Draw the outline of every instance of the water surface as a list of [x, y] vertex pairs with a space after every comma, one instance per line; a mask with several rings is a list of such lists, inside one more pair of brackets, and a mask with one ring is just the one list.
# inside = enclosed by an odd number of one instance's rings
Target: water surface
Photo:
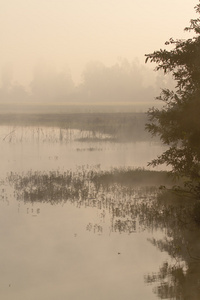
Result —
[[[116, 299], [157, 299], [157, 297], [169, 299], [182, 299], [182, 294], [177, 292], [176, 285], [171, 281], [169, 265], [187, 272], [187, 258], [169, 250], [165, 244], [170, 245], [169, 235], [175, 240], [172, 230], [172, 221], [168, 221], [166, 211], [156, 203], [159, 192], [156, 188], [147, 186], [137, 187], [122, 186], [118, 184], [106, 185], [100, 185], [94, 180], [94, 174], [100, 174], [104, 170], [110, 170], [117, 167], [142, 167], [164, 149], [159, 144], [150, 142], [117, 143], [110, 140], [111, 136], [100, 134], [95, 136], [90, 132], [78, 130], [61, 129], [52, 127], [23, 127], [1, 126], [0, 131], [0, 153], [1, 157], [0, 184], [0, 236], [1, 240], [0, 259], [1, 270], [0, 275], [0, 289], [2, 299], [14, 300], [33, 299]], [[179, 234], [183, 241], [184, 234], [179, 229]], [[164, 272], [165, 266], [165, 277], [158, 275]], [[178, 213], [171, 210], [171, 215]]]

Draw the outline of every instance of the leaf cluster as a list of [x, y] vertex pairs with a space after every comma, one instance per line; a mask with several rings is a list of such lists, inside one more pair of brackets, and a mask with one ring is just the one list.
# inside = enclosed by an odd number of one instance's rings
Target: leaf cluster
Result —
[[[171, 38], [166, 44], [167, 46], [171, 45], [171, 50], [162, 49], [146, 55], [146, 60], [157, 64], [156, 70], [162, 70], [166, 73], [171, 73], [176, 83], [175, 90], [163, 89], [161, 93], [156, 99], [163, 101], [164, 105], [161, 109], [153, 108], [149, 109], [148, 114], [149, 122], [145, 128], [153, 135], [158, 135], [163, 143], [169, 147], [164, 153], [150, 163], [151, 165], [155, 166], [159, 164], [166, 164], [172, 166], [172, 172], [177, 175], [186, 177], [200, 187], [200, 18], [190, 20], [190, 26], [185, 28], [186, 31], [192, 31], [196, 34], [193, 38], [185, 40], [175, 40]], [[200, 3], [196, 7], [196, 12], [200, 14]]]

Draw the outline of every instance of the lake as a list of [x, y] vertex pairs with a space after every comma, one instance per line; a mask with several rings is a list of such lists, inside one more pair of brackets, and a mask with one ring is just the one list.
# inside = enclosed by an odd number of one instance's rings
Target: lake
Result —
[[[185, 276], [185, 283], [188, 269], [195, 268], [195, 272], [199, 275], [197, 267], [190, 266], [186, 256], [198, 256], [194, 244], [200, 231], [193, 231], [188, 239], [188, 229], [182, 233], [179, 222], [184, 220], [184, 211], [179, 208], [164, 208], [162, 201], [158, 202], [160, 191], [157, 187], [148, 184], [123, 185], [118, 182], [99, 181], [99, 177], [108, 172], [112, 173], [116, 169], [122, 170], [146, 167], [148, 162], [164, 151], [160, 143], [147, 140], [116, 141], [111, 133], [53, 126], [4, 125], [0, 125], [0, 152], [1, 158], [0, 181], [0, 236], [1, 240], [0, 253], [0, 293], [2, 299], [10, 300], [37, 299], [41, 300], [68, 299], [127, 299], [197, 299], [199, 284], [197, 277], [193, 277], [195, 287], [186, 289], [189, 295], [193, 292], [195, 297], [185, 298], [179, 288], [184, 286], [180, 281], [181, 276]], [[185, 253], [182, 248], [186, 241], [194, 246]], [[174, 221], [178, 212], [181, 220]]]

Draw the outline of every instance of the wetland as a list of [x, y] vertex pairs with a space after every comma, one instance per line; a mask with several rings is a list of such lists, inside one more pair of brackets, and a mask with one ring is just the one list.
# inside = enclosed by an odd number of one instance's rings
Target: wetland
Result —
[[114, 300], [123, 299], [200, 299], [200, 231], [199, 222], [200, 206], [191, 195], [171, 188], [177, 184], [168, 174], [170, 170], [168, 166], [153, 169], [147, 166], [148, 162], [163, 152], [164, 146], [157, 140], [153, 140], [145, 130], [146, 115], [142, 113], [100, 113], [83, 114], [17, 114], [0, 116], [0, 155], [1, 159], [0, 178], [0, 236], [1, 240], [0, 253], [1, 270], [0, 275], [0, 291], [2, 299], [28, 300], [81, 299]]

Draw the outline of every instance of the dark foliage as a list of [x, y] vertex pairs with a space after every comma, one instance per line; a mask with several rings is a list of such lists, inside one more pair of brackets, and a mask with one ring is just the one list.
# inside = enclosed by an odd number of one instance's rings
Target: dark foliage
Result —
[[[162, 142], [170, 147], [164, 153], [150, 163], [151, 165], [155, 166], [159, 164], [164, 164], [171, 165], [173, 173], [178, 176], [183, 176], [187, 178], [186, 185], [192, 191], [200, 195], [200, 17], [190, 21], [190, 26], [184, 29], [187, 31], [192, 31], [196, 34], [193, 38], [185, 40], [177, 40], [171, 39], [165, 44], [170, 46], [174, 49], [167, 51], [166, 49], [157, 51], [151, 54], [146, 54], [146, 60], [157, 64], [156, 70], [163, 70], [165, 74], [171, 72], [176, 84], [175, 90], [163, 89], [160, 95], [157, 99], [163, 101], [164, 105], [161, 109], [151, 108], [148, 112], [149, 122], [146, 126], [147, 130], [153, 135], [159, 136]], [[195, 8], [197, 13], [200, 13], [200, 3]]]

